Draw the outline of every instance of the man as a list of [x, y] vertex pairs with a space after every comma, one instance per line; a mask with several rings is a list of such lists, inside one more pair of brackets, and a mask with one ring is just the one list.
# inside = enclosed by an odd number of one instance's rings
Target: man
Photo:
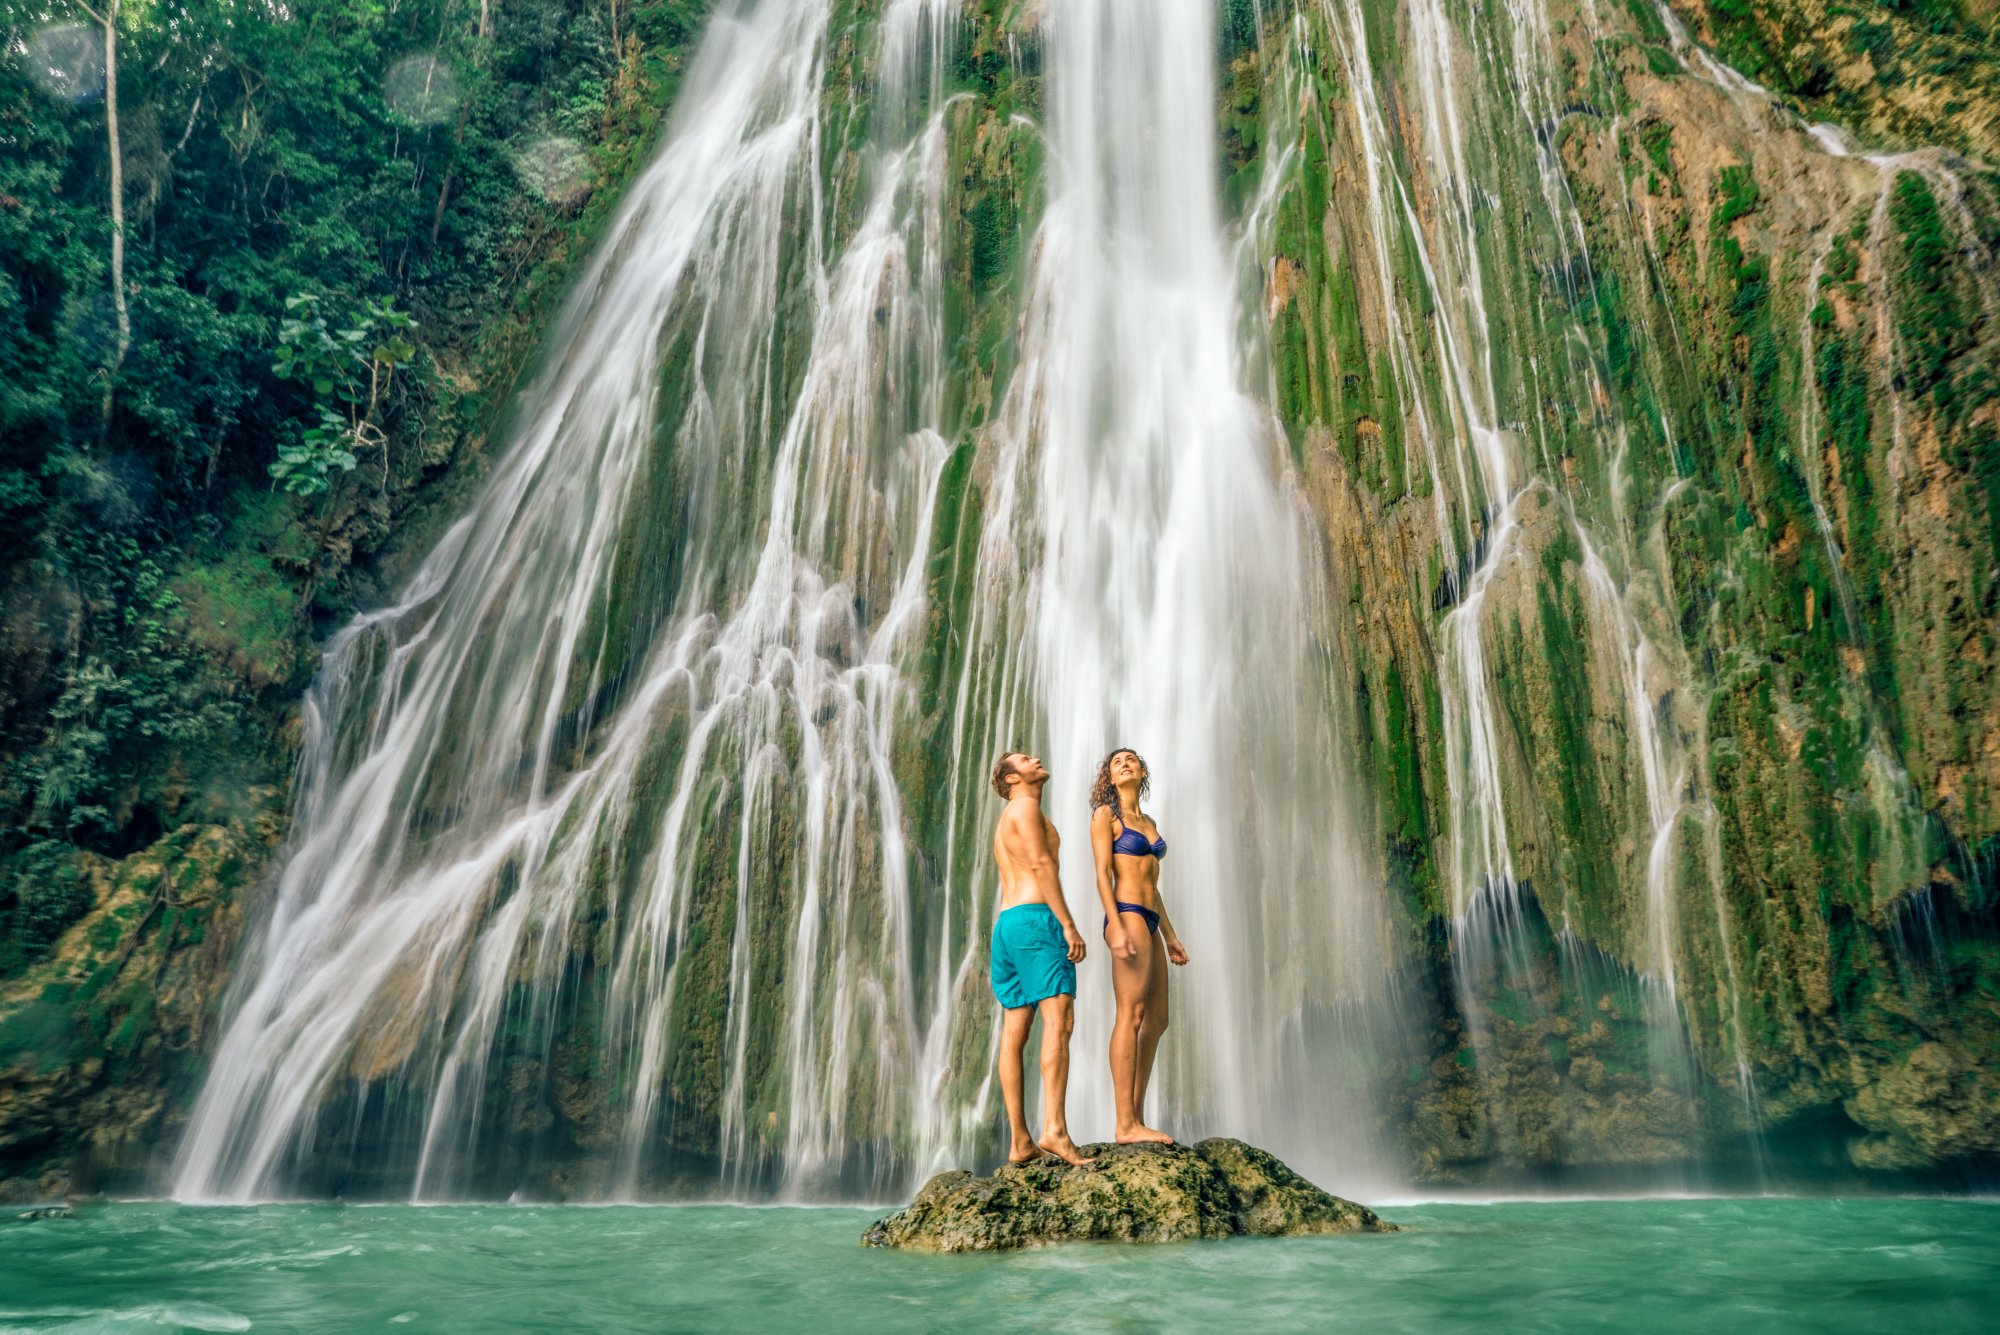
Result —
[[[1049, 1152], [1073, 1165], [1088, 1164], [1067, 1131], [1065, 1109], [1070, 1040], [1074, 1023], [1075, 967], [1086, 951], [1060, 888], [1057, 863], [1059, 837], [1041, 809], [1041, 794], [1050, 775], [1038, 758], [1012, 751], [1000, 758], [992, 774], [992, 787], [1006, 803], [995, 832], [994, 853], [999, 870], [1001, 898], [991, 940], [990, 981], [1003, 1012], [999, 1072], [1010, 1128], [1009, 1162], [1019, 1164]], [[1038, 1009], [1044, 1026], [1041, 1056], [1043, 1123], [1039, 1140], [1031, 1136], [1025, 1119], [1023, 1098], [1025, 1045]]]

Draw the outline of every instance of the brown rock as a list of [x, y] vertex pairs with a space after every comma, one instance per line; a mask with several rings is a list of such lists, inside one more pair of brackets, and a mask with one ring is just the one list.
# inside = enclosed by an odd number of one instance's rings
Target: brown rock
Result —
[[1192, 1146], [1125, 1146], [1101, 1144], [1084, 1147], [1097, 1162], [1077, 1169], [1052, 1158], [1002, 1167], [985, 1179], [961, 1169], [933, 1176], [908, 1208], [877, 1222], [863, 1237], [864, 1244], [936, 1252], [1011, 1250], [1077, 1240], [1164, 1242], [1249, 1235], [1274, 1236], [1397, 1230], [1366, 1208], [1325, 1193], [1267, 1153], [1235, 1139], [1213, 1138]]

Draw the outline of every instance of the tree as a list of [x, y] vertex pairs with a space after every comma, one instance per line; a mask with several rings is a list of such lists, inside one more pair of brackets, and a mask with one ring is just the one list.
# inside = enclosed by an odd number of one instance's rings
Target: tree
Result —
[[125, 285], [125, 215], [123, 193], [123, 158], [119, 127], [118, 86], [118, 24], [123, 0], [105, 0], [101, 12], [83, 0], [75, 0], [79, 8], [101, 26], [104, 36], [104, 75], [111, 226], [110, 271], [118, 333], [112, 361], [105, 374], [100, 431], [100, 440], [109, 433], [116, 381], [131, 346], [131, 324]]
[[378, 419], [397, 370], [411, 361], [416, 351], [409, 339], [417, 324], [407, 312], [396, 309], [393, 298], [367, 299], [336, 328], [330, 324], [315, 293], [289, 296], [273, 373], [309, 384], [317, 401], [318, 421], [304, 432], [298, 445], [283, 446], [268, 471], [292, 493], [311, 496], [330, 489], [334, 473], [352, 471], [362, 448], [379, 447], [383, 453], [383, 486], [389, 481], [388, 438]]

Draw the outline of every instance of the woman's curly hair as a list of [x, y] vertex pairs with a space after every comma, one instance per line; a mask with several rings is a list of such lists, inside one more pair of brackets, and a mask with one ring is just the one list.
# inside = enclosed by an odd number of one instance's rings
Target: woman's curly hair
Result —
[[1093, 812], [1100, 807], [1109, 806], [1116, 817], [1123, 819], [1122, 805], [1119, 793], [1110, 776], [1110, 764], [1119, 755], [1130, 754], [1137, 762], [1142, 770], [1138, 789], [1141, 800], [1150, 794], [1150, 768], [1141, 756], [1130, 747], [1117, 747], [1108, 753], [1101, 762], [1091, 790], [1090, 806]]

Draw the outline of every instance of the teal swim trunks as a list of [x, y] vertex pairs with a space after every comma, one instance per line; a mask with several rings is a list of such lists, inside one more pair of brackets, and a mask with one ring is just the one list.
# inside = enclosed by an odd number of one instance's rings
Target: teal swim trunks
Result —
[[1055, 995], [1076, 995], [1075, 966], [1070, 962], [1060, 923], [1046, 903], [1029, 903], [1010, 908], [997, 915], [990, 944], [990, 978], [995, 995], [1002, 1007], [1010, 1009], [1031, 1006]]

